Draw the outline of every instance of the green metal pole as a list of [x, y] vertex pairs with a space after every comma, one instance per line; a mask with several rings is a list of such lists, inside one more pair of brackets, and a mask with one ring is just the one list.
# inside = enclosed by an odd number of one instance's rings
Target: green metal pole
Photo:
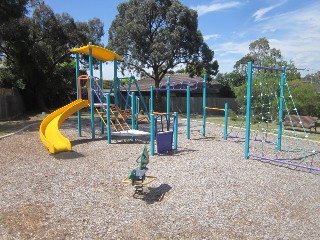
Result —
[[203, 79], [204, 80], [203, 83], [203, 98], [202, 113], [203, 117], [202, 115], [203, 120], [202, 123], [203, 121], [202, 128], [202, 136], [205, 136], [206, 130], [206, 92], [207, 88], [206, 84], [207, 80], [207, 76], [205, 73]]
[[[131, 126], [132, 124], [131, 129], [133, 129], [131, 130], [136, 129], [135, 119], [136, 111], [136, 97], [134, 92], [132, 92], [131, 95]], [[132, 137], [132, 141], [135, 141], [135, 137], [133, 135]]]
[[249, 154], [250, 136], [250, 131], [251, 113], [251, 100], [252, 82], [252, 62], [248, 62], [247, 75], [247, 100], [246, 119], [246, 126], [245, 145], [245, 159], [247, 159], [249, 158]]
[[136, 97], [136, 105], [135, 120], [136, 125], [135, 123], [135, 129], [139, 129], [139, 125], [138, 127], [139, 121], [138, 123], [139, 115], [139, 111], [140, 107], [139, 103], [140, 99], [139, 97]]
[[[101, 91], [100, 96], [100, 98], [102, 102], [101, 104], [102, 104], [104, 100], [103, 97], [103, 76], [102, 65], [102, 61], [99, 61], [100, 78], [100, 85], [102, 93]], [[101, 129], [101, 134], [104, 134], [104, 124], [102, 120], [102, 119], [100, 119]], [[102, 118], [103, 118], [104, 111], [102, 110], [104, 109], [103, 106], [101, 106], [100, 111], [102, 115]]]
[[[79, 53], [76, 53], [76, 85], [77, 99], [79, 99], [79, 92], [81, 91], [81, 87], [79, 90], [78, 78], [80, 74], [79, 57]], [[81, 113], [80, 109], [77, 113], [78, 127], [78, 136], [81, 137]]]
[[110, 93], [107, 93], [106, 96], [106, 113], [107, 129], [107, 138], [108, 144], [111, 144], [111, 128], [110, 111]]
[[119, 102], [118, 98], [119, 90], [119, 80], [117, 76], [117, 60], [115, 57], [114, 62], [114, 85], [113, 83], [114, 87], [114, 99], [116, 107], [119, 107]]
[[227, 140], [228, 122], [228, 103], [225, 103], [225, 108], [224, 113], [225, 111], [224, 122], [224, 140]]
[[286, 67], [282, 66], [281, 73], [280, 91], [280, 95], [279, 102], [280, 100], [279, 107], [279, 111], [278, 128], [278, 140], [277, 147], [279, 151], [281, 150], [282, 140], [282, 134], [283, 118], [283, 114], [284, 96], [284, 88], [286, 80], [286, 77], [285, 68]]
[[154, 129], [155, 131], [154, 120], [155, 122], [154, 114], [150, 114], [150, 155], [153, 156], [154, 156], [154, 140], [155, 134]]
[[[94, 110], [94, 90], [93, 73], [93, 61], [92, 52], [92, 48], [89, 47], [89, 63], [90, 81], [90, 104], [91, 122], [92, 136], [92, 140], [96, 139], [95, 138], [95, 127]], [[91, 43], [88, 44], [91, 45]]]
[[174, 112], [174, 127], [173, 138], [174, 150], [177, 150], [178, 146], [178, 113], [176, 112]]
[[[151, 116], [152, 113], [153, 115], [154, 107], [154, 101], [153, 103], [154, 99], [154, 95], [153, 86], [150, 86], [150, 107], [149, 105], [150, 109], [150, 112], [149, 110]], [[150, 115], [149, 118], [150, 120]]]
[[170, 104], [171, 106], [170, 101], [170, 76], [167, 76], [166, 81], [167, 85], [166, 94], [167, 92], [166, 96], [167, 95], [166, 107], [167, 115], [170, 114]]
[[186, 135], [187, 139], [190, 139], [190, 87], [188, 84], [187, 89], [187, 128]]

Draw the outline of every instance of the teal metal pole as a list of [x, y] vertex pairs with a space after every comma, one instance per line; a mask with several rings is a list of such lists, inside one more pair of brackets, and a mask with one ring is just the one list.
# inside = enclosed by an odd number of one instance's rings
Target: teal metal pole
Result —
[[174, 127], [173, 138], [174, 150], [177, 150], [178, 146], [178, 113], [176, 112], [174, 112]]
[[150, 155], [153, 156], [154, 156], [154, 142], [155, 134], [154, 129], [155, 131], [154, 120], [155, 122], [154, 114], [150, 114]]
[[137, 81], [133, 76], [133, 79], [135, 83], [136, 88], [138, 91], [138, 93], [140, 97], [141, 101], [145, 111], [147, 112], [145, 113], [149, 116], [148, 110], [149, 111], [146, 104], [143, 96], [140, 90], [140, 89], [139, 85]]
[[149, 105], [150, 109], [150, 112], [149, 110], [151, 116], [152, 113], [153, 115], [154, 107], [154, 101], [153, 103], [154, 99], [154, 95], [153, 86], [150, 86], [150, 107]]
[[187, 89], [187, 128], [186, 135], [187, 139], [190, 139], [190, 87], [188, 84]]
[[[140, 98], [138, 97], [136, 97], [136, 109], [135, 116], [135, 120], [136, 126], [135, 124], [135, 129], [139, 129], [139, 125], [138, 127], [139, 121], [138, 122], [139, 117], [139, 111], [140, 107], [139, 102]], [[147, 112], [146, 114], [148, 115]]]
[[280, 91], [280, 96], [279, 101], [280, 101], [279, 105], [279, 109], [278, 130], [278, 140], [277, 147], [279, 151], [281, 150], [282, 140], [282, 134], [283, 118], [283, 114], [284, 96], [284, 88], [286, 80], [286, 77], [285, 68], [286, 67], [282, 66], [281, 73]]
[[[131, 129], [133, 129], [131, 130], [136, 129], [135, 119], [136, 111], [136, 97], [134, 92], [132, 92], [131, 95], [131, 126], [132, 124]], [[135, 141], [135, 137], [133, 135], [132, 137], [132, 141]]]
[[250, 131], [251, 113], [251, 100], [252, 82], [252, 62], [248, 62], [247, 67], [248, 65], [247, 72], [247, 100], [246, 119], [246, 126], [245, 145], [245, 159], [247, 159], [249, 158], [249, 154], [250, 136]]
[[202, 113], [203, 117], [202, 115], [203, 120], [202, 123], [203, 121], [202, 128], [202, 136], [205, 136], [206, 130], [206, 92], [207, 88], [206, 84], [207, 80], [207, 76], [205, 73], [203, 79], [204, 80], [203, 83], [203, 98]]
[[225, 111], [224, 122], [224, 140], [227, 140], [228, 122], [228, 103], [225, 103], [225, 108], [224, 113]]
[[[102, 61], [99, 61], [100, 78], [100, 85], [102, 93], [101, 91], [100, 96], [100, 98], [102, 102], [101, 104], [102, 104], [104, 100], [103, 91], [103, 78], [102, 65]], [[103, 119], [100, 119], [101, 129], [101, 134], [104, 134], [104, 124], [102, 120]], [[100, 110], [102, 118], [103, 118], [104, 110], [103, 106], [101, 106]]]
[[[79, 99], [79, 95], [80, 95], [81, 88], [79, 89], [80, 84], [78, 82], [78, 78], [80, 74], [79, 57], [79, 53], [76, 53], [76, 85], [77, 99]], [[81, 113], [80, 109], [77, 113], [78, 131], [78, 136], [81, 137]]]
[[107, 129], [107, 138], [108, 144], [111, 144], [111, 128], [110, 111], [110, 93], [107, 93], [106, 96], [106, 113]]
[[[90, 81], [90, 104], [91, 122], [92, 136], [92, 140], [96, 139], [95, 138], [95, 128], [94, 111], [94, 90], [93, 73], [93, 61], [92, 52], [92, 48], [89, 47], [89, 63]], [[91, 45], [91, 43], [88, 44]]]
[[166, 94], [167, 92], [166, 96], [167, 94], [166, 109], [167, 114], [170, 114], [170, 76], [167, 76], [166, 81], [167, 85]]
[[114, 99], [116, 107], [119, 107], [119, 102], [118, 98], [119, 92], [119, 80], [117, 76], [117, 60], [115, 57], [114, 62], [114, 85], [113, 83], [114, 87]]

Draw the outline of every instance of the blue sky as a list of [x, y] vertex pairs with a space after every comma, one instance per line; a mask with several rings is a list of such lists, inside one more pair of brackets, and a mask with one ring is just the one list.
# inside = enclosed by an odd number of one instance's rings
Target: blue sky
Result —
[[[308, 69], [308, 71], [301, 71], [302, 75], [315, 72], [320, 70], [320, 0], [202, 0], [180, 0], [181, 3], [197, 11], [198, 17], [199, 28], [203, 35], [206, 42], [211, 49], [215, 51], [215, 57], [220, 65], [219, 71], [223, 73], [232, 71], [234, 63], [249, 52], [249, 44], [254, 41], [262, 37], [266, 37], [269, 41], [271, 48], [280, 49], [285, 61], [293, 60], [297, 68]], [[75, 20], [82, 21], [86, 21], [95, 17], [100, 18], [104, 25], [105, 31], [104, 44], [107, 44], [107, 33], [112, 21], [116, 17], [118, 4], [127, 1], [119, 0], [93, 0], [89, 1], [79, 0], [68, 0], [64, 1], [50, 0], [45, 0], [45, 3], [51, 7], [55, 13], [68, 12]], [[105, 78], [112, 76], [112, 71], [105, 69]], [[111, 68], [110, 63], [106, 68]]]

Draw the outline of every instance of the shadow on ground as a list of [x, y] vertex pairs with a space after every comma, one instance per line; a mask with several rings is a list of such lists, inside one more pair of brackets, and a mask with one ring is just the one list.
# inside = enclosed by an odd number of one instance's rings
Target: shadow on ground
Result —
[[149, 187], [148, 190], [149, 190], [142, 199], [144, 201], [148, 204], [153, 204], [156, 202], [161, 202], [164, 198], [165, 194], [169, 192], [170, 191], [172, 187], [170, 185], [166, 184], [162, 184], [158, 187], [154, 187], [156, 188]]

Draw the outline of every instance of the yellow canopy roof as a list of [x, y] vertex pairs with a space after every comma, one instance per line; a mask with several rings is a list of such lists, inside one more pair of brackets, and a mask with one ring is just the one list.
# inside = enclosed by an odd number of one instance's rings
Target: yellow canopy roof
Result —
[[74, 48], [70, 50], [70, 52], [75, 53], [81, 53], [87, 55], [89, 55], [89, 50], [91, 47], [92, 51], [92, 56], [97, 59], [103, 61], [112, 61], [115, 59], [119, 60], [123, 59], [117, 54], [107, 49], [103, 48], [99, 46], [93, 45], [87, 45], [79, 48]]

